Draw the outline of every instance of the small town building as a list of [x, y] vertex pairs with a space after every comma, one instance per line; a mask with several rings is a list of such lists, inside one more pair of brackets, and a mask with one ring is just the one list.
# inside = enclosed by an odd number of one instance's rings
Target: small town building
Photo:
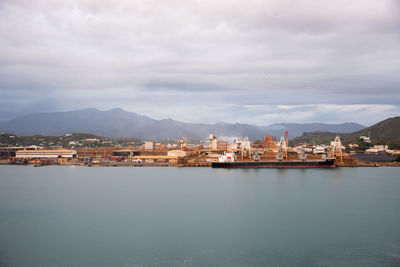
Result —
[[371, 141], [370, 137], [364, 136], [360, 136], [360, 139], [364, 141], [364, 142], [371, 143]]

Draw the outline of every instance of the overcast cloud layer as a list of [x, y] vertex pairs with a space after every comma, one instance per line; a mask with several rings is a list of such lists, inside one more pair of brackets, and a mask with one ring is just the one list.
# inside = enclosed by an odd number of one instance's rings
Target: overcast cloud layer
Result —
[[261, 0], [211, 1], [173, 0], [114, 1], [96, 0], [57, 1], [51, 0], [2, 0], [0, 4], [0, 120], [38, 111], [63, 111], [89, 107], [104, 109], [119, 107], [156, 118], [172, 118], [188, 122], [238, 122], [264, 125], [275, 122], [338, 122], [353, 121], [368, 125], [400, 113], [400, 0], [275, 1]]

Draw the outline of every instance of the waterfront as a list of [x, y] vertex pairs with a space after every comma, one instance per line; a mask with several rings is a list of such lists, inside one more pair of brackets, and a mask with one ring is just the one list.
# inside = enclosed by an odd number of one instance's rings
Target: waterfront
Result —
[[262, 169], [236, 170], [201, 168], [88, 168], [73, 166], [50, 166], [39, 168], [28, 166], [0, 166], [0, 266], [222, 266], [398, 266], [400, 262], [400, 181], [398, 168], [363, 168], [311, 169]]

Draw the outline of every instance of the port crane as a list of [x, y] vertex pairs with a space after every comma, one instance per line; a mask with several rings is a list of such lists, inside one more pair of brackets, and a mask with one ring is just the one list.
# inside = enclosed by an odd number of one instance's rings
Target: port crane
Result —
[[241, 151], [241, 155], [242, 159], [246, 157], [252, 158], [251, 157], [251, 144], [247, 136], [246, 136], [243, 141], [240, 145]]
[[287, 152], [288, 148], [287, 146], [286, 139], [285, 137], [281, 137], [280, 141], [278, 143], [278, 151], [276, 157], [276, 159], [280, 161], [286, 159], [287, 159]]
[[334, 140], [335, 141], [331, 141], [331, 148], [332, 158], [336, 158], [337, 162], [341, 164], [343, 163], [343, 154], [342, 150], [343, 146], [341, 141], [340, 136], [336, 136]]

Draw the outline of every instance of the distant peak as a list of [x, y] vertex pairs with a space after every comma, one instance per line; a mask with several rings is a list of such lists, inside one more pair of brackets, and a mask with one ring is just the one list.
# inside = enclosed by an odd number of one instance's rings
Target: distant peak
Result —
[[120, 108], [113, 108], [107, 111], [116, 112], [126, 112], [126, 111]]
[[78, 110], [69, 111], [65, 111], [64, 113], [68, 112], [81, 111], [100, 111], [98, 109], [94, 108], [93, 108], [89, 107], [91, 108], [86, 108]]

